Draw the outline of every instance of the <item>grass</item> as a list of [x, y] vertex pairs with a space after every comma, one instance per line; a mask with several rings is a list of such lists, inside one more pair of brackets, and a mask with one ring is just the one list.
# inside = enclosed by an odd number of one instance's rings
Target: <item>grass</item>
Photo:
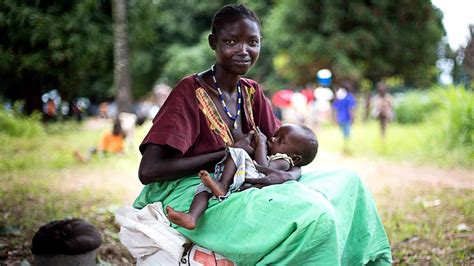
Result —
[[454, 265], [472, 264], [474, 260], [474, 249], [472, 229], [462, 230], [463, 225], [473, 226], [474, 222], [474, 195], [471, 190], [459, 190], [443, 188], [433, 190], [417, 189], [401, 192], [388, 189], [382, 194], [376, 197], [381, 216], [392, 246], [394, 263], [404, 265], [422, 264], [447, 265]]
[[[114, 215], [115, 207], [122, 203], [121, 193], [112, 193], [106, 188], [92, 188], [82, 187], [76, 190], [64, 190], [64, 178], [65, 172], [85, 172], [100, 173], [101, 169], [113, 167], [128, 167], [138, 164], [139, 157], [135, 152], [120, 158], [114, 157], [94, 158], [86, 165], [79, 164], [71, 154], [75, 149], [85, 152], [98, 141], [100, 134], [107, 128], [84, 129], [81, 124], [72, 123], [54, 124], [48, 126], [43, 134], [19, 138], [4, 134], [0, 134], [0, 142], [9, 144], [0, 146], [0, 211], [2, 215], [0, 219], [0, 263], [16, 263], [22, 260], [32, 262], [32, 255], [30, 251], [32, 238], [37, 229], [51, 220], [60, 220], [68, 218], [79, 217], [88, 221], [94, 225], [102, 232], [103, 242], [99, 251], [99, 257], [102, 264], [110, 263], [117, 264], [131, 264], [134, 260], [119, 243], [117, 235], [119, 228], [114, 221]], [[97, 178], [101, 178], [100, 174], [96, 174]], [[139, 139], [143, 136], [137, 133]]]
[[[434, 164], [445, 168], [458, 167], [474, 168], [474, 159], [469, 153], [459, 149], [454, 149], [447, 151], [439, 144], [436, 135], [430, 134], [437, 131], [436, 126], [429, 123], [415, 124], [403, 124], [392, 123], [388, 125], [387, 134], [385, 140], [382, 139], [377, 121], [372, 121], [366, 122], [357, 122], [353, 125], [349, 145], [351, 153], [355, 156], [375, 157], [382, 157], [397, 161], [409, 161], [421, 164]], [[343, 138], [339, 128], [333, 125], [326, 124], [316, 131], [320, 145], [326, 150], [335, 151], [341, 151], [343, 148]]]

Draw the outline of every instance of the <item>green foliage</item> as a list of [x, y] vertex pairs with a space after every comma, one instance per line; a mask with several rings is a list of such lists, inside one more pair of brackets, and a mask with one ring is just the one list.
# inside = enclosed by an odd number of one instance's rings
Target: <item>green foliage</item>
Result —
[[165, 82], [172, 85], [176, 84], [179, 80], [185, 76], [196, 73], [198, 71], [208, 68], [214, 61], [214, 57], [212, 51], [209, 47], [207, 41], [207, 34], [202, 36], [202, 41], [196, 45], [191, 47], [177, 46], [171, 46], [168, 50], [170, 60], [165, 65], [163, 70], [162, 77], [167, 77], [167, 80], [161, 80], [161, 82]]
[[27, 138], [39, 136], [45, 133], [40, 122], [41, 117], [41, 113], [35, 113], [31, 115], [27, 116], [17, 113], [13, 111], [8, 111], [0, 108], [0, 134], [5, 134], [12, 137], [22, 137]]
[[431, 113], [439, 105], [427, 91], [411, 91], [398, 97], [394, 107], [395, 116], [398, 123], [405, 124], [410, 124], [419, 123], [425, 120]]
[[[317, 1], [303, 0], [297, 1], [286, 0], [278, 2], [272, 10], [266, 24], [264, 33], [270, 41], [276, 57], [283, 56], [289, 59], [282, 69], [284, 78], [295, 81], [301, 85], [313, 80], [316, 71], [322, 68], [330, 68], [334, 73], [336, 79], [348, 79], [358, 81], [365, 77], [371, 80], [378, 80], [384, 77], [400, 75], [408, 82], [417, 84], [428, 83], [432, 81], [438, 43], [443, 35], [440, 12], [434, 8], [429, 0], [417, 1], [373, 1], [369, 2], [360, 0], [354, 1]], [[294, 14], [297, 9], [299, 14]]]
[[474, 25], [470, 25], [469, 28], [470, 34], [470, 38], [466, 46], [463, 50], [464, 55], [464, 59], [462, 63], [463, 67], [463, 68], [469, 79], [470, 80], [465, 83], [468, 83], [473, 88], [472, 83], [474, 83]]
[[465, 160], [472, 166], [474, 159], [474, 96], [472, 92], [459, 87], [452, 86], [448, 88], [436, 88], [434, 94], [441, 103], [439, 110], [433, 114], [432, 119], [433, 123], [437, 125], [437, 129], [433, 133], [432, 143], [441, 148], [441, 152], [447, 157], [466, 157]]
[[101, 95], [102, 90], [90, 91], [90, 87], [111, 75], [112, 50], [110, 6], [106, 1], [72, 1], [48, 3], [43, 1], [21, 2], [8, 0], [0, 2], [0, 31], [3, 35], [0, 39], [0, 53], [5, 60], [0, 60], [0, 76], [2, 80], [1, 93], [11, 99], [26, 99], [26, 111], [41, 110], [40, 93], [54, 89], [58, 89], [63, 96], [69, 100], [78, 95], [92, 93], [96, 95]]

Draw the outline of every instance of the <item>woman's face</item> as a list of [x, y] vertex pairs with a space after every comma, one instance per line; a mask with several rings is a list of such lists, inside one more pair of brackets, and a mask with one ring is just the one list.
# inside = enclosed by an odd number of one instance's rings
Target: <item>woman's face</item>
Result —
[[258, 58], [260, 51], [260, 32], [258, 24], [254, 21], [249, 19], [238, 19], [234, 21], [226, 23], [217, 31], [216, 36], [211, 36], [210, 41], [211, 47], [215, 50], [217, 63], [226, 71], [239, 75], [245, 74], [254, 65]]

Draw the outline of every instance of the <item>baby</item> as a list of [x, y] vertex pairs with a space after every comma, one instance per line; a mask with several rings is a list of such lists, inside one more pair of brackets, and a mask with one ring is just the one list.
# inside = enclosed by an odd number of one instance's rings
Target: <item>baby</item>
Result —
[[[238, 148], [228, 148], [227, 153], [224, 159], [215, 166], [215, 179], [211, 177], [207, 171], [201, 171], [199, 174], [203, 184], [198, 187], [188, 213], [176, 211], [168, 205], [167, 210], [169, 220], [175, 224], [183, 227], [187, 229], [194, 229], [200, 216], [202, 215], [207, 207], [209, 198], [213, 195], [221, 201], [225, 199], [233, 192], [238, 191], [241, 186], [245, 183], [246, 178], [259, 178], [264, 177], [263, 173], [258, 172], [252, 160], [245, 150]], [[256, 128], [254, 136], [255, 140], [255, 151], [254, 153], [255, 161], [260, 165], [279, 170], [287, 171], [294, 166], [300, 167], [308, 164], [314, 160], [318, 150], [318, 143], [314, 132], [309, 128], [303, 125], [287, 124], [280, 127], [272, 138], [267, 141], [267, 137]]]

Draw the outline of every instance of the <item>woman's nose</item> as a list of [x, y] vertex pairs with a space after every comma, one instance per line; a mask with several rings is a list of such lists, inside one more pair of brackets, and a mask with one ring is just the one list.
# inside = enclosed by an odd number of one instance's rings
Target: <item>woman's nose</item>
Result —
[[245, 43], [240, 43], [238, 46], [238, 53], [241, 54], [246, 54], [244, 55], [248, 54], [248, 45]]

